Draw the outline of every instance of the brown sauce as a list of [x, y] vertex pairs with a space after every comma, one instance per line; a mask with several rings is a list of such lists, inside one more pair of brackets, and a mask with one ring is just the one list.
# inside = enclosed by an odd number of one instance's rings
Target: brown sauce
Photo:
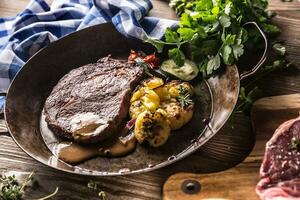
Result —
[[104, 144], [81, 145], [77, 143], [73, 142], [68, 142], [64, 141], [60, 143], [56, 146], [54, 151], [58, 158], [65, 162], [70, 164], [82, 162], [97, 156], [112, 157], [117, 157], [124, 156], [132, 152], [135, 148], [137, 143], [133, 133], [125, 137], [119, 137], [113, 140], [102, 143]]

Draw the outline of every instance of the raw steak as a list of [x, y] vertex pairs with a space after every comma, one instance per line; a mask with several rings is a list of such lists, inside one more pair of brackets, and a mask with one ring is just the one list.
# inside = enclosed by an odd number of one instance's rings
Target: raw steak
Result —
[[119, 126], [127, 115], [128, 111], [130, 96], [132, 91], [141, 79], [143, 74], [143, 69], [134, 63], [129, 63], [126, 61], [113, 59], [109, 56], [101, 59], [96, 63], [86, 65], [72, 70], [62, 78], [54, 88], [50, 95], [47, 99], [44, 106], [44, 112], [48, 126], [52, 130], [57, 134], [65, 138], [71, 139], [81, 143], [94, 143], [106, 139], [118, 130]]
[[257, 194], [264, 200], [277, 200], [300, 199], [300, 117], [289, 121], [282, 124], [275, 132], [273, 136], [266, 145], [266, 150], [260, 172], [261, 179], [257, 185], [256, 190]]

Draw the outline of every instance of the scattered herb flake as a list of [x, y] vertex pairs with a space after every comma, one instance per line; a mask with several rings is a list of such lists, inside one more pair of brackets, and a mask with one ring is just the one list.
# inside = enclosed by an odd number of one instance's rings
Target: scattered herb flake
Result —
[[294, 137], [292, 137], [291, 140], [290, 145], [290, 149], [292, 149], [296, 150], [300, 149], [300, 140], [298, 138]]
[[281, 56], [284, 56], [286, 53], [286, 47], [279, 43], [275, 43], [273, 46], [273, 48], [276, 52], [277, 53]]
[[95, 190], [99, 187], [98, 186], [96, 182], [92, 180], [90, 180], [87, 185], [88, 188]]
[[101, 200], [107, 200], [107, 196], [105, 192], [104, 191], [100, 191], [98, 194], [98, 195], [100, 199]]

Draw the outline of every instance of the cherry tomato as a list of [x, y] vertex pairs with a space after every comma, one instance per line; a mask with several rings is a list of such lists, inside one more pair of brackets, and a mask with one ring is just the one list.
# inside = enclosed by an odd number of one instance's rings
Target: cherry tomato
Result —
[[128, 58], [128, 62], [133, 62], [136, 58], [141, 57], [139, 53], [133, 50], [132, 49]]
[[158, 68], [159, 64], [159, 60], [156, 56], [155, 54], [150, 54], [152, 55], [149, 55], [143, 58], [143, 61], [149, 64], [151, 64], [149, 65], [153, 68]]

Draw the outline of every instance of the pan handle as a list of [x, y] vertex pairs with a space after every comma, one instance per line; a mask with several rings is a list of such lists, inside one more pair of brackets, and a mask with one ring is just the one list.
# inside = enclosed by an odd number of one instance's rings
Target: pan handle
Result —
[[244, 24], [243, 26], [251, 24], [255, 26], [258, 30], [264, 40], [265, 45], [263, 54], [261, 58], [255, 66], [250, 70], [245, 72], [240, 75], [240, 80], [242, 80], [252, 75], [262, 66], [265, 61], [267, 57], [267, 53], [268, 45], [267, 37], [266, 36], [262, 30], [258, 25], [256, 22], [252, 22], [252, 21]]

